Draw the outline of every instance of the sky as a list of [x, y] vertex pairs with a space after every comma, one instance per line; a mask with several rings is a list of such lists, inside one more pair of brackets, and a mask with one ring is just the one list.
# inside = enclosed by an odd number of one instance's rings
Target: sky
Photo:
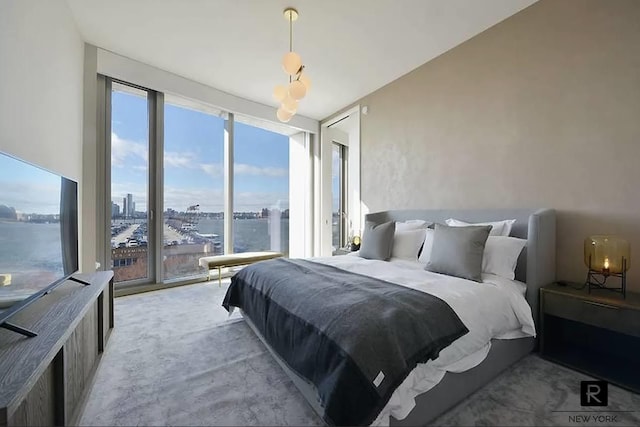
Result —
[[60, 176], [7, 155], [0, 153], [0, 204], [15, 208], [17, 212], [44, 214], [60, 214], [60, 200], [61, 180]]
[[[184, 212], [188, 206], [199, 204], [201, 212], [223, 212], [223, 158], [224, 120], [216, 116], [173, 105], [165, 104], [164, 207]], [[259, 211], [264, 208], [288, 209], [289, 187], [289, 137], [235, 121], [234, 167], [234, 211]], [[114, 91], [112, 98], [112, 200], [122, 208], [122, 200], [128, 192], [132, 194], [137, 211], [146, 211], [148, 160], [147, 99], [130, 93]]]

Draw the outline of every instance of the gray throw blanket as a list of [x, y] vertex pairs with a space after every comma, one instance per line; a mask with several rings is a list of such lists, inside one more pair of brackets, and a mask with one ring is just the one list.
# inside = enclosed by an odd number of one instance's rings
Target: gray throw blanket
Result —
[[291, 368], [315, 386], [325, 410], [324, 421], [334, 425], [367, 425], [374, 421], [395, 390], [418, 363], [437, 358], [439, 352], [468, 331], [454, 311], [442, 300], [434, 296], [398, 285], [315, 262], [296, 259], [275, 259], [248, 266], [235, 275], [222, 304], [228, 311], [232, 305], [243, 310], [271, 346], [287, 363]]

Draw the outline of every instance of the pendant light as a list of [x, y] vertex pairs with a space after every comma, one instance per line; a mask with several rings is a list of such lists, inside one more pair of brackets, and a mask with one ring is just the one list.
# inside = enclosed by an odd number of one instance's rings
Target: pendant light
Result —
[[283, 122], [288, 122], [297, 111], [298, 101], [305, 97], [310, 88], [311, 83], [308, 76], [304, 71], [305, 67], [302, 62], [300, 55], [293, 51], [292, 34], [292, 26], [294, 21], [296, 21], [299, 15], [296, 9], [290, 8], [284, 9], [284, 16], [289, 22], [289, 51], [283, 56], [282, 63], [283, 70], [289, 77], [289, 82], [288, 86], [280, 85], [275, 86], [273, 93], [274, 98], [281, 104], [276, 113], [277, 118]]

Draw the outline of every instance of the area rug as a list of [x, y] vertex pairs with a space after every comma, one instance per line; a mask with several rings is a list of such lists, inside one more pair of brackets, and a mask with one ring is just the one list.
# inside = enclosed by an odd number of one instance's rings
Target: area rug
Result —
[[[101, 362], [80, 421], [80, 425], [295, 425], [306, 426], [323, 424], [264, 346], [237, 314], [230, 317], [220, 305], [226, 288], [223, 281], [223, 288], [213, 283], [194, 285], [115, 299], [116, 325]], [[506, 426], [555, 425], [640, 425], [640, 397], [616, 387], [609, 387], [609, 406], [605, 410], [622, 412], [584, 412], [579, 400], [579, 383], [588, 377], [532, 355], [519, 362], [492, 382], [435, 421], [432, 425], [502, 425]], [[608, 422], [595, 418], [584, 421], [575, 415], [609, 415]]]

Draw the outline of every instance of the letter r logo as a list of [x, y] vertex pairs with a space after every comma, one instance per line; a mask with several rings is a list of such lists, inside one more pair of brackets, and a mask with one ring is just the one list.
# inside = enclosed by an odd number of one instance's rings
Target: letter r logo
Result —
[[581, 390], [580, 394], [581, 400], [581, 406], [608, 406], [608, 383], [605, 381], [581, 381]]
[[598, 397], [601, 391], [601, 386], [597, 384], [587, 384], [587, 386], [586, 397], [588, 402], [598, 402], [598, 404], [601, 404], [602, 402]]

